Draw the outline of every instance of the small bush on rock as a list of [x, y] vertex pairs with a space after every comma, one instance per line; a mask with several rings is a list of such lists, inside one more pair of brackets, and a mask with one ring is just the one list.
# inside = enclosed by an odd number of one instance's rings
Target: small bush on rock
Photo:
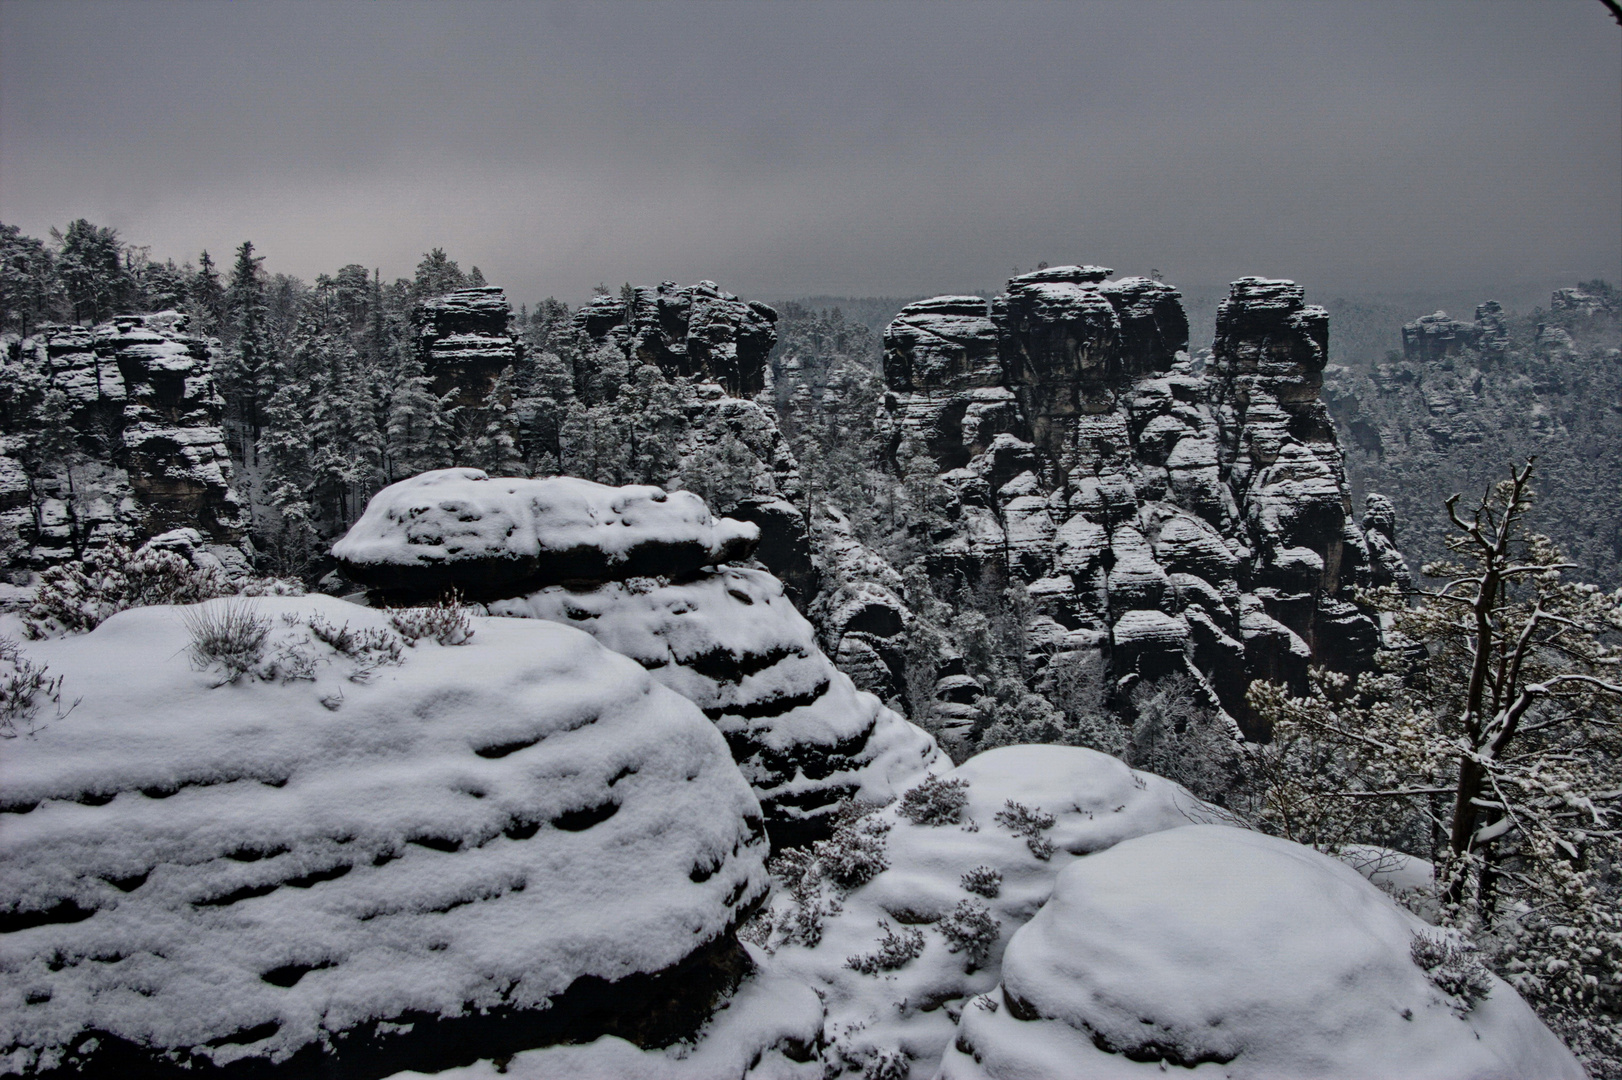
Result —
[[944, 779], [932, 776], [904, 793], [898, 811], [901, 816], [916, 825], [939, 826], [958, 824], [967, 802], [968, 781], [958, 778]]
[[1028, 847], [1034, 856], [1040, 860], [1048, 860], [1056, 850], [1055, 845], [1041, 833], [1053, 827], [1055, 820], [1054, 816], [1039, 809], [1033, 810], [1013, 800], [1006, 800], [1005, 809], [995, 814], [995, 821], [1016, 834], [1024, 837]]
[[773, 932], [781, 932], [784, 943], [799, 943], [811, 948], [820, 944], [824, 917], [832, 912], [833, 906], [824, 895], [820, 865], [815, 855], [802, 849], [786, 849], [771, 859], [768, 870], [787, 890], [792, 906], [776, 926], [767, 928], [768, 940]]
[[66, 715], [61, 705], [62, 676], [47, 677], [48, 665], [36, 665], [21, 653], [19, 644], [10, 638], [0, 637], [0, 738], [14, 738], [20, 735], [33, 735], [43, 728], [37, 721], [42, 699], [55, 706], [57, 720]]
[[270, 621], [258, 615], [245, 603], [228, 601], [219, 604], [194, 607], [183, 614], [183, 622], [191, 637], [189, 653], [196, 669], [206, 671], [218, 668], [222, 674], [220, 685], [237, 682], [243, 675], [255, 671], [264, 658], [266, 640], [271, 628]]
[[896, 970], [920, 955], [924, 947], [924, 938], [921, 931], [904, 927], [899, 934], [886, 922], [880, 920], [879, 925], [883, 933], [876, 951], [849, 957], [846, 962], [847, 967], [862, 974], [875, 975], [882, 971]]
[[40, 638], [53, 633], [85, 633], [118, 612], [133, 607], [161, 604], [192, 604], [231, 593], [232, 589], [222, 574], [215, 567], [198, 568], [176, 552], [147, 546], [135, 551], [116, 543], [88, 553], [81, 559], [44, 570], [34, 600], [23, 618], [29, 637]]
[[1000, 893], [1002, 878], [1001, 872], [987, 865], [980, 865], [963, 874], [961, 878], [962, 887], [967, 891], [989, 898], [996, 898]]
[[336, 627], [317, 614], [307, 620], [306, 624], [313, 636], [353, 662], [354, 666], [348, 677], [353, 682], [363, 683], [369, 680], [380, 667], [402, 663], [404, 646], [400, 637], [384, 628], [369, 628], [358, 631], [352, 630], [347, 623]]
[[889, 866], [886, 851], [886, 835], [889, 829], [888, 824], [865, 815], [840, 825], [829, 840], [816, 842], [813, 852], [822, 872], [827, 878], [846, 890], [853, 890], [863, 885]]
[[395, 609], [390, 615], [390, 623], [408, 645], [414, 646], [420, 639], [431, 639], [443, 646], [467, 644], [474, 634], [468, 612], [456, 594], [453, 594], [431, 606]]
[[906, 1080], [911, 1071], [911, 1061], [902, 1050], [879, 1050], [867, 1063], [862, 1074], [862, 1080]]
[[966, 954], [971, 972], [989, 960], [990, 951], [997, 939], [1001, 923], [993, 917], [985, 904], [975, 900], [962, 900], [951, 913], [934, 925], [946, 937], [948, 950], [953, 953], [962, 952]]
[[1436, 933], [1420, 933], [1415, 935], [1410, 947], [1410, 954], [1415, 963], [1425, 971], [1427, 977], [1439, 990], [1462, 1003], [1461, 1015], [1489, 996], [1492, 989], [1491, 975], [1474, 944], [1456, 934]]

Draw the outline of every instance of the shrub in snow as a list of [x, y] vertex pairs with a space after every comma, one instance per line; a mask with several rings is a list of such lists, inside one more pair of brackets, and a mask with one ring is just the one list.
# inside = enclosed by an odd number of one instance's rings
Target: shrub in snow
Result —
[[313, 637], [354, 662], [349, 678], [353, 682], [366, 682], [380, 667], [399, 664], [403, 658], [402, 638], [386, 628], [378, 627], [353, 630], [348, 622], [336, 627], [319, 615], [309, 617], [306, 623]]
[[1416, 933], [1410, 947], [1411, 958], [1425, 972], [1427, 977], [1438, 989], [1462, 1003], [1461, 1013], [1466, 1012], [1491, 994], [1493, 987], [1493, 976], [1480, 957], [1479, 949], [1471, 942], [1456, 933], [1439, 930]]
[[1051, 829], [1055, 823], [1054, 816], [1039, 809], [1033, 810], [1011, 799], [1005, 802], [1005, 807], [995, 815], [995, 821], [1016, 834], [1025, 838], [1027, 846], [1036, 858], [1045, 861], [1051, 857], [1056, 849], [1054, 844], [1042, 834], [1045, 830]]
[[966, 954], [971, 970], [985, 963], [1000, 931], [1001, 922], [992, 916], [988, 907], [979, 901], [963, 899], [954, 910], [935, 924], [935, 928], [946, 937], [948, 950], [954, 953], [961, 952]]
[[220, 603], [196, 606], [184, 612], [182, 620], [190, 636], [188, 652], [196, 669], [206, 671], [218, 669], [222, 678], [216, 685], [235, 683], [244, 675], [256, 671], [265, 655], [266, 640], [271, 629], [271, 621], [261, 616], [246, 602], [228, 600]]
[[66, 715], [61, 705], [63, 680], [61, 676], [47, 677], [48, 665], [36, 664], [21, 653], [19, 642], [0, 635], [0, 738], [14, 738], [21, 734], [34, 735], [41, 729], [37, 721], [42, 702], [48, 702], [55, 708], [57, 720]]
[[905, 1053], [899, 1050], [887, 1049], [876, 1052], [865, 1065], [862, 1074], [862, 1080], [907, 1080], [911, 1071], [911, 1061]]
[[215, 567], [197, 567], [177, 552], [148, 546], [133, 552], [123, 545], [114, 544], [86, 553], [82, 559], [52, 567], [42, 573], [34, 600], [23, 617], [29, 637], [40, 638], [53, 633], [87, 633], [116, 612], [134, 607], [162, 604], [192, 604], [233, 592], [223, 574]]
[[904, 818], [916, 825], [941, 826], [956, 824], [961, 820], [962, 811], [967, 802], [967, 781], [960, 778], [945, 778], [931, 776], [904, 793], [897, 812]]
[[882, 971], [896, 970], [921, 954], [924, 947], [924, 938], [921, 931], [911, 928], [904, 928], [897, 934], [887, 922], [880, 920], [879, 925], [883, 933], [876, 951], [849, 957], [844, 966], [863, 974], [874, 975]]
[[779, 910], [773, 923], [768, 923], [764, 929], [765, 939], [770, 940], [774, 930], [779, 932], [783, 941], [813, 947], [820, 944], [824, 918], [833, 911], [833, 904], [825, 895], [820, 862], [813, 852], [800, 849], [787, 849], [772, 857], [769, 867], [772, 877], [780, 883], [787, 898], [787, 905]]
[[432, 639], [442, 646], [465, 645], [473, 636], [469, 613], [454, 592], [446, 598], [431, 606], [395, 609], [390, 614], [390, 624], [405, 640], [407, 644], [414, 646], [419, 639]]
[[823, 873], [832, 881], [846, 889], [855, 889], [866, 883], [888, 866], [885, 838], [890, 827], [888, 823], [872, 817], [863, 817], [840, 825], [829, 840], [817, 842], [812, 849]]
[[991, 866], [980, 865], [964, 873], [960, 878], [963, 889], [991, 899], [999, 897], [1002, 881], [1002, 873]]

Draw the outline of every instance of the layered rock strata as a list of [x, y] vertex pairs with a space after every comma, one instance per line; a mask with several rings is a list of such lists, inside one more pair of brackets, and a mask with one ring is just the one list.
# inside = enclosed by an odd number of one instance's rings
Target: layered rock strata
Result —
[[432, 380], [435, 394], [453, 393], [460, 402], [483, 404], [500, 373], [522, 359], [522, 345], [511, 331], [511, 309], [502, 288], [483, 286], [457, 290], [421, 303], [413, 313], [417, 345], [425, 372]]
[[612, 488], [572, 478], [503, 481], [463, 468], [426, 474], [382, 490], [334, 552], [348, 575], [390, 598], [423, 597], [453, 586], [487, 601], [494, 614], [546, 619], [577, 627], [643, 665], [654, 678], [699, 705], [721, 731], [762, 804], [774, 844], [795, 846], [825, 835], [840, 804], [850, 799], [881, 803], [938, 762], [934, 740], [852, 684], [818, 647], [813, 629], [784, 594], [781, 583], [765, 572], [729, 565], [748, 556], [760, 534], [753, 524], [712, 518], [697, 495], [648, 487]]
[[[107, 1076], [386, 1075], [409, 1068], [433, 1071], [552, 1043], [579, 1042], [610, 1033], [647, 1047], [689, 1037], [751, 966], [732, 931], [767, 896], [766, 837], [758, 806], [715, 729], [692, 705], [586, 635], [547, 623], [475, 617], [466, 645], [403, 644], [387, 612], [310, 597], [218, 600], [194, 609], [144, 608], [119, 613], [86, 636], [31, 643], [30, 660], [48, 665], [78, 701], [70, 722], [51, 722], [0, 757], [0, 1060], [26, 1074]], [[191, 651], [187, 622], [234, 613], [265, 629], [260, 665], [234, 682]]]
[[629, 298], [603, 294], [581, 308], [575, 318], [575, 327], [589, 339], [600, 342], [612, 337], [640, 359], [656, 364], [666, 375], [715, 381], [734, 397], [749, 398], [763, 390], [766, 358], [776, 340], [777, 311], [762, 303], [742, 300], [708, 280], [683, 288], [668, 280], [656, 288], [636, 287]]
[[37, 568], [113, 540], [130, 543], [179, 527], [194, 527], [213, 545], [237, 545], [246, 533], [247, 514], [232, 488], [233, 476], [221, 422], [224, 404], [213, 381], [215, 343], [185, 334], [185, 316], [170, 312], [122, 317], [95, 327], [47, 327], [6, 349], [4, 377], [9, 387], [0, 436], [0, 519], [15, 534], [6, 562], [18, 567]]
[[1039, 612], [1027, 629], [1035, 666], [1059, 651], [1100, 651], [1117, 678], [1192, 668], [1224, 706], [1245, 723], [1244, 690], [1253, 677], [1300, 682], [1310, 661], [1355, 671], [1368, 663], [1379, 640], [1375, 622], [1349, 599], [1352, 586], [1394, 580], [1389, 559], [1371, 564], [1367, 533], [1353, 518], [1334, 427], [1318, 394], [1327, 346], [1327, 315], [1290, 282], [1241, 278], [1220, 307], [1211, 363], [1198, 372], [1186, 356], [1187, 324], [1175, 289], [1143, 277], [1113, 280], [1099, 267], [1054, 267], [1012, 279], [1006, 294], [988, 303], [972, 297], [942, 297], [907, 306], [885, 332], [886, 412], [892, 461], [899, 472], [921, 455], [933, 460], [944, 490], [946, 526], [929, 538], [933, 571], [977, 580], [989, 571], [1022, 582]]

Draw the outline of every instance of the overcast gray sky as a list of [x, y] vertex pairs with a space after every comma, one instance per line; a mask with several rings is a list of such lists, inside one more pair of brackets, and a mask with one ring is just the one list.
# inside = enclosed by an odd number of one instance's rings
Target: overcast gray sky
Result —
[[354, 261], [402, 277], [436, 244], [525, 302], [552, 294], [577, 302], [598, 282], [714, 279], [746, 296], [913, 294], [997, 287], [1013, 267], [1084, 260], [1206, 288], [1248, 272], [1298, 278], [1314, 293], [1485, 290], [1601, 276], [1622, 280], [1622, 31], [1596, 0], [967, 3], [388, 3], [0, 2], [0, 220], [38, 236], [81, 215], [176, 261], [254, 240], [271, 269], [311, 277]]

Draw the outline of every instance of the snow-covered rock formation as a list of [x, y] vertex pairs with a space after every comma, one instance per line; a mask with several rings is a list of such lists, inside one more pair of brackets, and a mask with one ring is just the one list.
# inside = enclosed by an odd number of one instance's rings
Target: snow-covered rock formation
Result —
[[1437, 522], [1444, 520], [1441, 500], [1454, 492], [1478, 493], [1504, 478], [1510, 464], [1538, 457], [1534, 519], [1577, 567], [1574, 577], [1610, 588], [1622, 582], [1622, 538], [1615, 527], [1622, 510], [1622, 380], [1622, 295], [1601, 281], [1554, 291], [1548, 306], [1526, 314], [1511, 313], [1492, 300], [1476, 307], [1473, 319], [1454, 318], [1438, 310], [1401, 326], [1401, 353], [1367, 365], [1332, 365], [1326, 369], [1324, 395], [1341, 433], [1353, 486], [1383, 491], [1404, 523], [1401, 544], [1414, 566], [1448, 557]]
[[[646, 1048], [689, 1036], [751, 967], [732, 930], [765, 897], [767, 840], [757, 804], [715, 728], [689, 703], [583, 633], [543, 622], [475, 617], [466, 645], [405, 644], [390, 613], [321, 597], [218, 600], [189, 609], [150, 606], [115, 615], [90, 634], [29, 644], [28, 658], [61, 678], [67, 716], [44, 715], [37, 735], [6, 742], [0, 776], [0, 1071], [106, 1076], [255, 1075], [272, 1062], [297, 1075], [383, 1076], [405, 1068], [433, 1070], [546, 1045], [612, 1035]], [[775, 994], [782, 1016], [759, 1028], [803, 1059], [821, 1016], [809, 994]], [[198, 654], [199, 625], [233, 618], [258, 640], [232, 669]]]
[[612, 337], [641, 359], [654, 363], [668, 375], [699, 378], [717, 383], [732, 397], [750, 398], [763, 388], [766, 357], [776, 340], [777, 311], [756, 301], [744, 301], [708, 280], [683, 288], [668, 280], [655, 288], [635, 288], [629, 300], [617, 295], [600, 295], [577, 312], [574, 325], [589, 339], [600, 342]]
[[1345, 864], [1287, 841], [1218, 825], [1177, 828], [1129, 840], [1065, 868], [1041, 911], [1013, 935], [1003, 956], [1000, 986], [964, 1005], [958, 1031], [940, 1066], [941, 1080], [1066, 1080], [1073, 1077], [1159, 1077], [1171, 1066], [1240, 1080], [1280, 1077], [1580, 1080], [1584, 1070], [1509, 986], [1461, 954], [1445, 955], [1454, 941], [1402, 909]]
[[186, 334], [186, 318], [174, 312], [119, 317], [97, 327], [47, 326], [21, 342], [13, 339], [0, 357], [0, 375], [9, 390], [0, 404], [0, 528], [14, 537], [0, 559], [11, 567], [36, 569], [72, 556], [74, 551], [116, 540], [128, 544], [179, 527], [197, 528], [211, 544], [235, 545], [246, 532], [247, 515], [232, 488], [232, 470], [221, 425], [223, 403], [213, 380], [215, 344]]
[[939, 760], [933, 739], [853, 685], [818, 648], [814, 632], [769, 573], [732, 565], [748, 556], [760, 534], [755, 525], [712, 517], [697, 495], [638, 486], [614, 488], [564, 476], [539, 480], [489, 478], [476, 469], [430, 471], [375, 495], [361, 519], [333, 550], [347, 574], [387, 597], [426, 597], [452, 586], [485, 601], [493, 614], [547, 619], [578, 627], [643, 665], [656, 679], [699, 705], [721, 730], [760, 800], [775, 844], [800, 844], [826, 833], [838, 805], [851, 798], [883, 803]]
[[1197, 822], [1219, 820], [1221, 815], [1176, 785], [1093, 751], [1074, 747], [1014, 746], [981, 753], [818, 847], [818, 865], [776, 894], [758, 929], [775, 971], [812, 985], [827, 1003], [831, 1058], [857, 1076], [889, 1057], [891, 1071], [871, 1075], [931, 1078], [967, 1000], [996, 986], [1003, 950], [1011, 936], [1043, 906], [1063, 868], [1132, 837]]
[[1109, 280], [1106, 268], [1071, 266], [1020, 275], [990, 304], [975, 297], [941, 297], [907, 306], [885, 332], [885, 373], [892, 459], [899, 472], [921, 455], [934, 461], [943, 490], [945, 520], [929, 539], [934, 571], [976, 580], [988, 567], [1024, 582], [1039, 614], [1028, 629], [1036, 662], [1058, 652], [1101, 653], [1115, 675], [1156, 675], [1192, 665], [1225, 707], [1245, 723], [1244, 691], [1253, 677], [1300, 681], [1309, 660], [1355, 671], [1369, 662], [1379, 637], [1373, 619], [1350, 600], [1351, 587], [1393, 579], [1388, 561], [1370, 561], [1366, 531], [1353, 518], [1334, 429], [1318, 393], [1326, 353], [1327, 317], [1290, 281], [1239, 279], [1219, 310], [1213, 355], [1201, 370], [1186, 357], [1187, 324], [1175, 289], [1143, 277]]
[[476, 406], [484, 402], [500, 373], [520, 360], [523, 353], [521, 344], [511, 331], [511, 309], [500, 287], [480, 286], [456, 290], [425, 301], [413, 310], [413, 326], [424, 373], [432, 380], [435, 394], [451, 394], [458, 403]]

